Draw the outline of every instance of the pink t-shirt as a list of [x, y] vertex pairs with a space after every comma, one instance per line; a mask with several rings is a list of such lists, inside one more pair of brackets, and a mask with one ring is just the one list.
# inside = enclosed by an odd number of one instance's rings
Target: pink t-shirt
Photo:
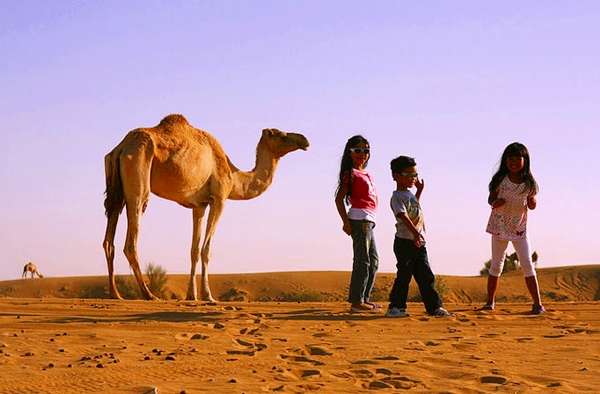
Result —
[[[375, 215], [377, 208], [377, 197], [375, 185], [368, 173], [353, 169], [354, 178], [352, 184], [352, 188], [350, 198], [350, 202], [351, 206], [348, 212], [348, 217], [353, 220], [367, 220], [375, 222]], [[348, 178], [346, 175], [343, 182], [348, 183]]]

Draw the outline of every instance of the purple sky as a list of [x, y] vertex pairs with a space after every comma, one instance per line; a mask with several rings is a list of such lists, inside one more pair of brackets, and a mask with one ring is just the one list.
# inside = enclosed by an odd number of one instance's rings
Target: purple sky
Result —
[[[426, 185], [422, 198], [431, 264], [436, 274], [476, 275], [490, 256], [489, 235], [484, 232], [488, 217], [487, 186], [506, 144], [519, 140], [531, 150], [533, 173], [540, 185], [538, 208], [529, 215], [530, 238], [541, 267], [599, 263], [600, 191], [598, 153], [600, 142], [600, 2], [444, 1], [407, 2], [393, 1], [20, 1], [0, 0], [0, 280], [19, 278], [25, 262], [34, 261], [46, 276], [106, 275], [102, 242], [106, 223], [103, 208], [104, 177], [103, 158], [132, 128], [154, 126], [169, 113], [183, 113], [193, 125], [215, 135], [235, 165], [247, 171], [253, 167], [255, 147], [263, 128], [272, 127], [305, 134], [312, 144], [307, 152], [295, 152], [282, 159], [272, 187], [263, 195], [252, 201], [228, 201], [215, 235], [210, 273], [351, 269], [351, 240], [344, 233], [332, 199], [344, 142], [353, 134], [362, 134], [371, 141], [372, 157], [368, 168], [376, 182], [381, 202], [376, 230], [382, 272], [396, 272], [393, 252], [394, 222], [388, 202], [394, 186], [389, 170], [389, 160], [399, 155], [414, 156]], [[152, 195], [142, 226], [139, 249], [142, 267], [151, 261], [172, 273], [188, 273], [192, 211]], [[126, 223], [122, 215], [117, 235], [116, 273], [130, 272], [122, 252]]]

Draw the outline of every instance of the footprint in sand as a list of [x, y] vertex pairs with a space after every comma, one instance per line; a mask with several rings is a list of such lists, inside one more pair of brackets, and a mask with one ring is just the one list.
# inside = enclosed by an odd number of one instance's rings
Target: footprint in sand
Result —
[[309, 355], [314, 356], [329, 356], [333, 355], [333, 352], [329, 351], [326, 347], [319, 345], [307, 345], [306, 347]]
[[362, 381], [362, 387], [369, 390], [384, 389], [411, 389], [420, 384], [421, 381], [408, 378], [384, 368], [378, 368], [373, 371], [366, 369], [355, 370], [350, 371], [357, 380]]
[[209, 338], [209, 336], [197, 333], [179, 333], [181, 334], [176, 334], [175, 337], [178, 340], [205, 340]]
[[481, 383], [484, 384], [499, 384], [501, 385], [506, 383], [508, 379], [504, 377], [500, 376], [484, 376], [480, 378]]
[[302, 371], [301, 372], [301, 378], [306, 378], [310, 377], [319, 376], [321, 375], [321, 372], [318, 370], [304, 370]]
[[525, 337], [521, 338], [517, 338], [515, 339], [519, 342], [525, 342], [534, 340], [534, 338], [528, 337]]
[[256, 353], [252, 350], [227, 350], [226, 353], [232, 355], [241, 355], [254, 356], [255, 354]]
[[487, 334], [483, 334], [479, 336], [482, 338], [493, 338], [498, 336], [501, 334], [493, 333], [489, 333]]
[[260, 328], [254, 328], [250, 329], [246, 327], [247, 328], [243, 328], [238, 332], [242, 335], [262, 335], [258, 333], [259, 329]]
[[305, 357], [306, 356], [294, 356], [283, 354], [281, 354], [280, 357], [282, 360], [286, 360], [290, 362], [299, 363], [309, 363], [315, 365], [324, 365], [325, 363], [321, 361]]

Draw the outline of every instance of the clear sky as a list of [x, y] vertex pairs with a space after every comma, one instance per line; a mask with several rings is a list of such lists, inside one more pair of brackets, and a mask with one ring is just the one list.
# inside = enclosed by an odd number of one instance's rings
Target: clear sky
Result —
[[[103, 158], [132, 128], [153, 126], [170, 113], [184, 114], [192, 125], [214, 134], [238, 168], [252, 170], [256, 146], [262, 129], [272, 127], [304, 134], [312, 142], [308, 151], [293, 152], [282, 159], [270, 190], [252, 201], [228, 201], [215, 236], [209, 273], [235, 273], [305, 270], [351, 270], [351, 239], [343, 233], [333, 198], [343, 145], [355, 133], [370, 139], [373, 154], [368, 168], [376, 183], [381, 202], [376, 230], [382, 272], [396, 272], [393, 253], [394, 221], [388, 202], [394, 186], [389, 169], [390, 160], [399, 155], [415, 156], [425, 187], [422, 198], [431, 266], [437, 275], [476, 275], [490, 257], [490, 240], [485, 228], [490, 210], [487, 204], [487, 186], [505, 146], [517, 140], [530, 148], [533, 173], [539, 184], [538, 208], [529, 215], [530, 238], [541, 267], [599, 263], [600, 175], [600, 1], [278, 1], [25, 1], [0, 0], [0, 280], [19, 278], [24, 264], [32, 260], [46, 276], [106, 275], [107, 270], [102, 245], [105, 228]], [[139, 246], [142, 268], [150, 261], [175, 274], [188, 274], [192, 211], [152, 195], [142, 225]], [[117, 234], [116, 273], [130, 272], [122, 251], [126, 221], [122, 215]]]

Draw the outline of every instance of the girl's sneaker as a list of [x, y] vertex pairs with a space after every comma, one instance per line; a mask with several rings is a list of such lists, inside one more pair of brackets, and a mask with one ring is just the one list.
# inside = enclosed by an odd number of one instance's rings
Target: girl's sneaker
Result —
[[546, 313], [546, 311], [543, 305], [533, 305], [531, 314], [537, 315]]
[[405, 309], [402, 309], [394, 307], [389, 307], [386, 312], [385, 316], [388, 317], [399, 318], [404, 317], [408, 317], [409, 315], [407, 314]]

